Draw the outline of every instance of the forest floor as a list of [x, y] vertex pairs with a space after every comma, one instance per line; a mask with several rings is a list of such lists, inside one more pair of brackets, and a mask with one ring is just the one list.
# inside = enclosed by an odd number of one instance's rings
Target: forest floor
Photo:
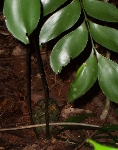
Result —
[[[27, 101], [26, 68], [26, 55], [27, 47], [13, 37], [8, 31], [5, 25], [4, 18], [1, 12], [0, 17], [0, 128], [10, 128], [15, 127], [26, 126], [30, 125], [30, 119], [28, 111]], [[64, 121], [72, 115], [67, 112], [73, 107], [73, 111], [78, 111], [75, 115], [85, 117], [81, 123], [85, 123], [90, 124], [102, 126], [104, 124], [118, 124], [118, 117], [116, 113], [116, 109], [118, 108], [117, 104], [112, 103], [107, 118], [103, 120], [100, 119], [100, 117], [104, 108], [106, 98], [100, 89], [97, 81], [94, 86], [84, 95], [73, 103], [68, 105], [67, 100], [67, 94], [70, 84], [73, 80], [78, 67], [77, 63], [78, 59], [77, 57], [71, 64], [64, 68], [62, 72], [58, 76], [51, 70], [49, 62], [49, 57], [51, 52], [50, 48], [44, 47], [41, 51], [41, 55], [48, 84], [50, 93], [50, 98], [53, 98], [59, 106], [60, 112], [57, 122]], [[87, 150], [88, 146], [85, 141], [96, 133], [94, 130], [83, 129], [79, 129], [73, 130], [69, 129], [59, 133], [55, 131], [61, 130], [61, 126], [55, 126], [51, 133], [52, 139], [48, 141], [45, 140], [45, 133], [39, 133], [39, 139], [37, 139], [32, 129], [33, 128], [20, 130], [4, 131], [0, 131], [0, 150], [66, 150], [64, 149], [72, 150], [76, 149]], [[44, 93], [40, 75], [37, 64], [37, 60], [35, 56], [32, 55], [31, 60], [31, 64], [32, 69], [31, 76], [31, 90], [32, 108], [38, 107], [37, 102], [41, 101], [44, 97]], [[86, 115], [87, 110], [91, 111], [91, 115]], [[113, 56], [113, 59], [118, 62], [117, 57]], [[83, 108], [83, 112], [80, 115], [79, 110]], [[110, 141], [107, 139], [102, 139], [106, 143]], [[118, 136], [117, 132], [113, 134], [115, 134]], [[55, 105], [54, 108], [51, 109], [55, 109]]]

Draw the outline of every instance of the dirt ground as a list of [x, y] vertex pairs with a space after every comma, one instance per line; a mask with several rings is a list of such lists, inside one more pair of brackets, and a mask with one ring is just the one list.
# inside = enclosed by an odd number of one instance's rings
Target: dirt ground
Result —
[[[25, 45], [24, 45], [13, 37], [8, 31], [5, 25], [4, 18], [1, 10], [0, 15], [0, 128], [9, 128], [30, 125], [30, 120], [28, 110], [26, 92], [27, 94], [26, 75], [26, 53], [27, 49]], [[52, 139], [48, 141], [45, 138], [45, 133], [39, 133], [39, 139], [37, 139], [32, 129], [33, 128], [27, 129], [8, 131], [0, 131], [0, 150], [66, 150], [64, 149], [72, 150], [76, 149], [87, 150], [88, 148], [85, 142], [87, 138], [91, 137], [94, 131], [84, 129], [78, 130], [67, 130], [60, 133], [56, 132], [62, 127], [56, 126], [52, 132]], [[60, 109], [60, 115], [57, 122], [64, 121], [70, 116], [64, 116], [63, 112], [68, 108], [71, 109], [67, 102], [67, 93], [70, 84], [73, 80], [77, 69], [77, 62], [79, 58], [76, 58], [69, 66], [64, 68], [62, 72], [57, 76], [51, 69], [49, 63], [49, 58], [51, 50], [44, 47], [41, 51], [41, 55], [43, 60], [44, 68], [50, 92], [50, 98], [53, 98], [57, 103]], [[82, 123], [94, 124], [100, 126], [107, 123], [114, 124], [118, 124], [118, 117], [116, 114], [116, 110], [118, 105], [111, 103], [111, 107], [108, 115], [105, 120], [100, 120], [101, 114], [104, 108], [105, 100], [106, 99], [104, 95], [101, 91], [97, 82], [96, 82], [94, 86], [83, 96], [70, 105], [76, 110], [82, 109], [85, 111], [89, 110], [93, 113], [83, 121], [82, 119]], [[32, 107], [35, 108], [38, 101], [44, 99], [44, 93], [43, 89], [40, 75], [37, 64], [37, 60], [35, 56], [32, 56], [31, 59], [32, 66], [31, 79], [32, 84], [31, 89]], [[118, 61], [118, 57], [113, 55], [114, 61]], [[80, 116], [87, 113], [83, 112], [85, 113], [79, 114], [77, 113], [76, 115]], [[118, 136], [118, 132], [114, 133]], [[107, 139], [104, 140], [107, 142]]]

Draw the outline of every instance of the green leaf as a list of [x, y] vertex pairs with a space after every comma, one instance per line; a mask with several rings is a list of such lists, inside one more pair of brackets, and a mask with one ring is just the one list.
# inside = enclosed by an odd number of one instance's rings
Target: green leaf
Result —
[[112, 22], [118, 22], [118, 9], [113, 5], [106, 2], [104, 2], [96, 0], [83, 0], [84, 7], [88, 15], [90, 15], [90, 16], [103, 21]]
[[70, 61], [70, 58], [74, 58], [80, 54], [85, 47], [88, 39], [88, 33], [85, 23], [82, 24], [82, 25], [72, 32], [71, 32], [62, 38], [55, 46], [52, 51], [50, 58], [50, 64], [52, 69], [55, 73], [59, 73], [61, 71], [62, 67], [62, 66], [66, 66]]
[[45, 16], [50, 13], [54, 11], [65, 2], [67, 1], [65, 0], [57, 0], [59, 1], [53, 0], [41, 0], [41, 2], [43, 6], [43, 15]]
[[98, 78], [100, 86], [102, 90], [106, 96], [107, 97], [112, 101], [116, 103], [118, 103], [118, 64], [104, 57], [98, 53], [97, 52], [98, 60]]
[[118, 109], [116, 109], [116, 114], [118, 117]]
[[95, 82], [97, 78], [98, 72], [97, 62], [95, 57], [93, 53], [93, 51], [90, 56], [85, 63], [83, 63], [81, 67], [78, 69], [75, 79], [71, 85], [69, 90], [68, 93], [68, 102], [72, 102], [74, 100], [78, 98], [87, 92], [92, 86]]
[[[92, 115], [90, 114], [80, 114], [79, 116], [75, 116], [69, 117], [69, 118], [65, 120], [65, 122], [69, 122], [78, 123], [82, 122], [86, 119]], [[62, 129], [66, 129], [64, 130], [68, 129], [69, 130], [70, 128], [70, 131], [73, 127], [68, 125], [64, 125], [61, 127], [65, 127]], [[76, 129], [75, 126], [74, 127], [74, 129]]]
[[102, 127], [102, 128], [109, 132], [117, 132], [118, 130], [118, 124], [107, 124]]
[[73, 116], [68, 118], [65, 122], [77, 122], [77, 123], [85, 121], [85, 119], [86, 119], [92, 115], [90, 114], [81, 114], [78, 116]]
[[113, 51], [118, 52], [118, 30], [117, 30], [113, 28], [108, 27], [99, 25], [95, 23], [91, 22], [90, 23], [90, 31], [92, 35], [92, 36], [96, 42], [97, 42], [103, 46]]
[[5, 18], [6, 18], [6, 23], [8, 30], [12, 33], [14, 37], [22, 41], [23, 43], [28, 44], [29, 42], [28, 38], [27, 38], [26, 34], [30, 35], [32, 32], [36, 27], [38, 23], [40, 16], [40, 4], [39, 0], [32, 0], [34, 1], [28, 0], [5, 0], [4, 6], [4, 10], [3, 10]]
[[87, 143], [88, 142], [94, 146], [94, 150], [118, 150], [118, 148], [114, 148], [102, 145], [96, 142], [91, 139], [87, 139]]
[[56, 37], [66, 30], [72, 27], [77, 21], [80, 15], [81, 11], [81, 9], [80, 4], [78, 0], [73, 0], [70, 4], [53, 14], [44, 24], [41, 30], [40, 35], [40, 43], [44, 43]]

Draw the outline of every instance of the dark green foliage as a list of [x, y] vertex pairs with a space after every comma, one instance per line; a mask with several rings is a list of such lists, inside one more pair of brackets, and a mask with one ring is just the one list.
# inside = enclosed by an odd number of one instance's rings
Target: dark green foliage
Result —
[[[21, 41], [26, 44], [30, 44], [29, 37], [40, 23], [46, 15], [49, 15], [48, 19], [46, 20], [41, 29], [39, 29], [40, 33], [39, 37], [38, 44], [45, 43], [57, 37], [63, 33], [65, 34], [55, 45], [52, 51], [50, 58], [50, 65], [52, 69], [56, 74], [61, 72], [62, 68], [66, 66], [70, 61], [70, 59], [73, 59], [79, 55], [85, 48], [89, 41], [92, 46], [90, 55], [88, 58], [80, 67], [77, 72], [75, 78], [73, 82], [70, 86], [68, 93], [68, 102], [71, 102], [78, 98], [87, 92], [93, 85], [97, 79], [102, 90], [105, 95], [113, 102], [118, 103], [118, 64], [105, 57], [98, 53], [95, 47], [95, 42], [112, 51], [118, 52], [118, 30], [107, 26], [106, 25], [107, 22], [112, 23], [118, 23], [118, 9], [111, 4], [102, 1], [96, 0], [69, 0], [71, 1], [63, 0], [32, 0], [5, 0], [4, 7], [4, 15], [6, 19], [6, 24], [9, 30], [13, 35], [15, 37]], [[91, 140], [87, 140], [95, 146], [95, 150], [116, 150], [113, 148], [105, 147], [98, 144]], [[102, 128], [109, 131], [118, 131], [118, 125], [109, 125]], [[75, 29], [74, 25], [78, 22], [82, 14], [83, 20]], [[67, 121], [75, 121], [79, 122], [80, 117], [76, 117], [71, 119]], [[87, 40], [90, 36], [90, 41]], [[48, 98], [48, 92], [47, 95]]]
[[[62, 8], [51, 15], [46, 21], [42, 27], [39, 36], [40, 40], [40, 44], [46, 42], [55, 38], [65, 31], [71, 28], [79, 19], [82, 12], [84, 15], [83, 23], [75, 29], [60, 39], [55, 45], [52, 51], [50, 58], [50, 64], [52, 69], [55, 73], [59, 73], [62, 69], [62, 67], [66, 66], [70, 61], [70, 59], [73, 59], [79, 55], [85, 48], [88, 41], [88, 33], [91, 39], [92, 48], [90, 57], [87, 60], [78, 70], [75, 79], [71, 85], [68, 94], [68, 98], [69, 102], [71, 102], [87, 92], [91, 87], [94, 83], [98, 76], [100, 86], [106, 96], [112, 101], [118, 103], [118, 96], [117, 92], [118, 90], [118, 86], [117, 81], [118, 83], [117, 73], [118, 68], [116, 63], [109, 60], [101, 56], [96, 50], [94, 46], [94, 40], [101, 45], [112, 51], [118, 52], [118, 30], [110, 27], [104, 26], [100, 24], [97, 24], [89, 20], [89, 16], [102, 21], [111, 22], [118, 22], [118, 9], [111, 4], [102, 1], [94, 0], [74, 0], [65, 4]], [[36, 27], [40, 18], [40, 14], [43, 14], [45, 16], [51, 13], [57, 9], [67, 1], [61, 0], [59, 2], [55, 2], [55, 0], [45, 1], [46, 0], [41, 0], [41, 4], [36, 0], [32, 2], [28, 0], [27, 1], [17, 0], [17, 2], [14, 0], [5, 0], [4, 10], [4, 14], [6, 18], [6, 23], [8, 28], [13, 35], [17, 38], [23, 42], [27, 44], [29, 42], [26, 34], [30, 35]], [[81, 84], [83, 80], [85, 84]], [[43, 12], [40, 11], [43, 10]]]

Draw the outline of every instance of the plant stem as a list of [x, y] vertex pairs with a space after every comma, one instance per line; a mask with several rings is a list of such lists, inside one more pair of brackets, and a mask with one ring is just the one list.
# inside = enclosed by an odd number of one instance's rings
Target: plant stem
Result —
[[109, 112], [110, 106], [110, 101], [107, 97], [106, 100], [105, 106], [100, 117], [101, 120], [104, 120], [107, 116]]
[[35, 31], [34, 34], [30, 35], [29, 37], [30, 43], [32, 43], [33, 50], [32, 48], [32, 50], [36, 52], [37, 59], [37, 63], [38, 65], [41, 78], [44, 90], [45, 98], [45, 115], [46, 129], [46, 139], [50, 139], [51, 135], [50, 137], [49, 122], [49, 113], [48, 109], [49, 99], [49, 91], [48, 86], [45, 75], [43, 64], [42, 59], [40, 53], [39, 40], [38, 36], [36, 36], [37, 34], [37, 32], [35, 36]]
[[[34, 124], [32, 117], [32, 113], [31, 98], [31, 52], [30, 45], [28, 45], [27, 53], [26, 58], [26, 65], [27, 69], [26, 67], [27, 73], [27, 98], [28, 108], [30, 120], [31, 124]], [[35, 133], [37, 138], [38, 138], [38, 134], [35, 128], [33, 128], [34, 132]]]
[[39, 51], [40, 50], [36, 49], [37, 57], [37, 62], [40, 69], [39, 68], [40, 72], [40, 73], [43, 85], [44, 89], [45, 99], [45, 114], [46, 128], [46, 138], [49, 139], [50, 138], [49, 123], [49, 113], [48, 109], [49, 99], [49, 91], [46, 79], [44, 70], [41, 56], [39, 53]]
[[89, 24], [89, 20], [88, 19], [84, 8], [82, 0], [80, 0], [81, 8], [82, 8], [85, 19], [85, 22], [89, 33], [92, 46], [92, 49], [95, 55], [96, 55], [96, 52], [93, 40], [90, 30]]
[[31, 58], [30, 54], [31, 56], [30, 52], [31, 54], [30, 49], [28, 44], [28, 47], [26, 57], [26, 64], [27, 76], [26, 74], [27, 80], [27, 96], [28, 104], [28, 108], [30, 116], [31, 116]]

